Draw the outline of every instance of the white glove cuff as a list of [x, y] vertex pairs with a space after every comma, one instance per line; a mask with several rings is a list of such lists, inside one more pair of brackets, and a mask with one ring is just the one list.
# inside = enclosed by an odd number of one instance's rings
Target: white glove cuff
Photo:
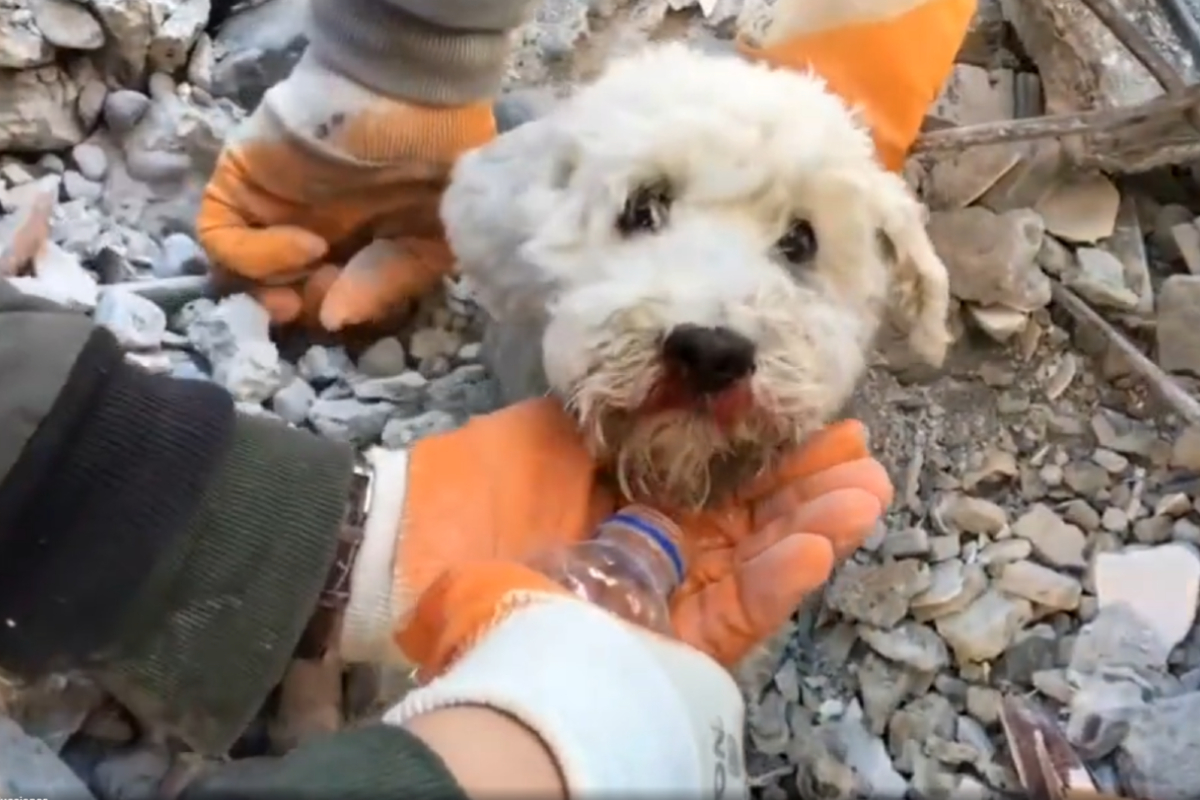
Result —
[[406, 450], [388, 450], [373, 448], [365, 454], [374, 470], [374, 491], [365, 526], [364, 535], [351, 575], [350, 598], [344, 614], [339, 642], [341, 655], [347, 662], [369, 662], [407, 669], [410, 665], [394, 641], [394, 632], [399, 621], [408, 617], [412, 610], [413, 599], [395, 590], [395, 554], [405, 502], [410, 453]]
[[659, 796], [731, 799], [748, 796], [742, 746], [744, 706], [736, 684], [724, 669], [697, 650], [626, 624], [599, 608], [568, 597], [539, 597], [508, 615], [443, 676], [414, 692], [385, 715], [384, 722], [395, 726], [435, 709], [460, 705], [483, 705], [507, 713], [537, 733], [556, 758], [571, 797]]

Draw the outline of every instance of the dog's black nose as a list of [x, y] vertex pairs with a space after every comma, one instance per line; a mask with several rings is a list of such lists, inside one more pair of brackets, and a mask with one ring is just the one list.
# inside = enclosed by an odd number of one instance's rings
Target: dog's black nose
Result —
[[666, 361], [680, 368], [689, 387], [699, 393], [718, 393], [754, 371], [756, 350], [754, 342], [734, 330], [724, 327], [707, 327], [684, 323], [672, 329], [663, 342], [663, 356]]

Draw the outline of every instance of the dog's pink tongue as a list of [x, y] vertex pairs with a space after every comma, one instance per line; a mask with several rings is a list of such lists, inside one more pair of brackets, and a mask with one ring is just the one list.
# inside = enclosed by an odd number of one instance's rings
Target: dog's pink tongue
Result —
[[655, 413], [664, 411], [689, 409], [709, 415], [720, 427], [730, 427], [751, 410], [754, 402], [752, 392], [748, 381], [742, 381], [715, 395], [697, 396], [687, 391], [679, 380], [667, 379], [656, 386], [649, 399], [641, 408], [644, 413]]
[[719, 426], [724, 427], [732, 426], [750, 410], [753, 404], [753, 397], [748, 382], [742, 381], [708, 400], [708, 410]]

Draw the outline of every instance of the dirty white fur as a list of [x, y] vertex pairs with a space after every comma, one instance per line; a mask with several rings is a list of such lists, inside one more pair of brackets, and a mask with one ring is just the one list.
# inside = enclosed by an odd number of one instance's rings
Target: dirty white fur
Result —
[[[671, 43], [613, 64], [602, 77], [541, 119], [518, 128], [460, 159], [441, 207], [450, 242], [486, 311], [500, 323], [540, 324], [542, 360], [548, 384], [577, 416], [590, 446], [615, 472], [628, 494], [695, 507], [708, 505], [770, 463], [774, 457], [827, 422], [847, 400], [860, 377], [892, 288], [916, 351], [939, 364], [947, 346], [948, 277], [925, 234], [923, 209], [900, 178], [878, 166], [870, 136], [852, 112], [817, 77], [705, 54]], [[664, 370], [658, 353], [665, 334], [681, 323], [732, 328], [757, 343], [757, 368], [751, 379], [755, 410], [732, 426], [720, 427], [703, 411], [638, 412]], [[638, 189], [665, 183], [670, 199], [660, 229], [624, 235], [615, 222]], [[809, 222], [817, 237], [816, 257], [792, 264], [778, 252], [778, 241], [798, 219]]]

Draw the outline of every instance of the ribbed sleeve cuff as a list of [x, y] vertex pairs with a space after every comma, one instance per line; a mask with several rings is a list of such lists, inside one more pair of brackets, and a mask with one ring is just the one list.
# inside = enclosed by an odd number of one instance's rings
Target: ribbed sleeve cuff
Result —
[[406, 797], [415, 800], [466, 800], [466, 796], [439, 756], [417, 737], [405, 730], [380, 724], [375, 724], [307, 742], [284, 757], [262, 762], [258, 769], [236, 769], [237, 761], [187, 788], [180, 800], [247, 800], [311, 798], [315, 800], [399, 800]]
[[82, 348], [59, 393], [0, 486], [0, 620], [0, 666], [23, 677], [82, 667], [103, 658], [111, 649], [122, 620], [156, 564], [177, 545], [231, 439], [235, 417], [231, 397], [214, 384], [155, 376], [127, 363], [111, 333], [97, 327]]
[[505, 15], [488, 15], [487, 23], [513, 22], [512, 27], [442, 27], [418, 16], [396, 0], [311, 0], [309, 14], [309, 52], [326, 66], [384, 96], [423, 105], [456, 106], [492, 99], [499, 93], [511, 47], [512, 32], [533, 5], [529, 0], [507, 0], [478, 6], [504, 6]]
[[119, 655], [103, 669], [102, 683], [133, 711], [165, 725], [198, 751], [221, 755], [235, 742], [284, 673], [317, 600], [335, 553], [337, 535], [349, 493], [353, 461], [352, 449], [262, 418], [238, 417], [229, 446], [178, 546], [153, 574], [123, 630]]

